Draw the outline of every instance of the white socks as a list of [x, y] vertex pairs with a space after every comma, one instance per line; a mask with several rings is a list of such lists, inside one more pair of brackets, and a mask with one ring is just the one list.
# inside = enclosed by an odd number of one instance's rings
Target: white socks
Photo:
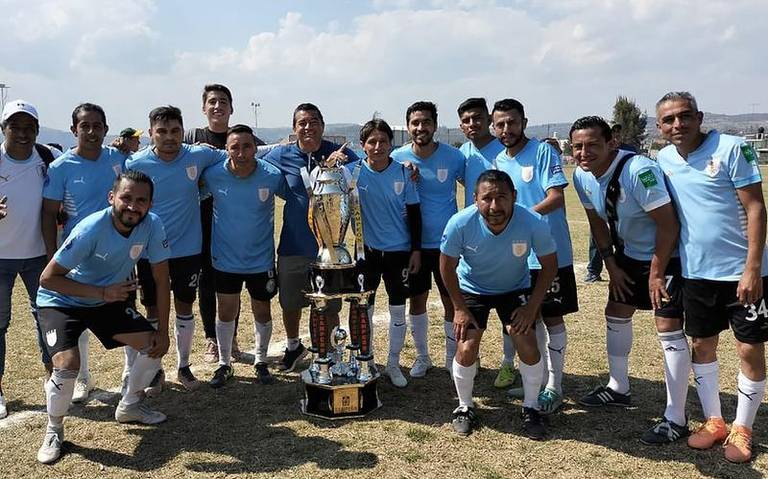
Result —
[[51, 376], [45, 384], [47, 411], [50, 418], [60, 418], [65, 416], [70, 406], [73, 394], [75, 381], [79, 371], [54, 368]]
[[80, 366], [78, 374], [78, 378], [87, 378], [89, 375], [89, 340], [90, 334], [87, 329], [83, 331], [78, 339], [78, 345], [80, 360]]
[[125, 359], [123, 372], [122, 376], [124, 378], [128, 376], [137, 356], [138, 351], [130, 346], [127, 345], [123, 347]]
[[658, 335], [664, 355], [665, 379], [666, 384], [667, 400], [664, 417], [678, 425], [686, 426], [685, 407], [688, 389], [688, 380], [691, 369], [691, 359], [687, 341], [682, 329], [671, 332], [660, 332]]
[[219, 365], [225, 365], [229, 366], [231, 362], [231, 356], [232, 346], [236, 325], [235, 321], [224, 322], [218, 319], [215, 322], [216, 337], [219, 354]]
[[614, 317], [606, 315], [606, 341], [608, 357], [609, 373], [609, 380], [607, 387], [620, 394], [627, 394], [630, 389], [628, 374], [628, 360], [632, 345], [633, 336], [632, 323], [632, 318], [624, 318]]
[[[273, 327], [273, 323], [271, 320], [265, 323], [255, 322], [255, 339], [256, 347], [254, 365], [260, 363], [267, 363], [267, 353], [272, 334]], [[218, 329], [217, 334], [218, 336]]]
[[451, 322], [444, 321], [445, 343], [445, 362], [446, 368], [452, 365], [456, 353], [457, 347], [457, 342], [454, 336], [453, 327], [453, 323]]
[[721, 407], [719, 395], [719, 366], [717, 361], [701, 364], [693, 362], [692, 367], [697, 391], [702, 408], [706, 419], [713, 417], [722, 417]]
[[502, 325], [503, 351], [503, 355], [502, 364], [508, 364], [514, 366], [514, 358], [516, 353], [516, 349], [513, 341], [510, 335], [506, 334], [504, 325]]
[[418, 356], [427, 357], [429, 356], [428, 347], [428, 341], [427, 337], [428, 331], [428, 315], [426, 312], [421, 314], [410, 314], [411, 331], [414, 342], [414, 345]]
[[564, 362], [567, 344], [567, 334], [565, 324], [562, 323], [547, 329], [549, 337], [549, 343], [547, 347], [548, 363], [548, 380], [545, 386], [562, 394], [562, 380], [564, 368]]
[[175, 335], [178, 361], [176, 366], [180, 369], [184, 367], [188, 367], [190, 364], [189, 358], [191, 350], [195, 327], [194, 316], [191, 314], [187, 316], [176, 314], [175, 331]]
[[541, 356], [538, 362], [531, 365], [527, 364], [521, 359], [518, 365], [522, 380], [524, 394], [523, 407], [538, 409], [538, 396], [540, 391], [542, 374], [545, 365]]
[[753, 381], [748, 378], [740, 371], [738, 375], [738, 399], [736, 417], [733, 424], [745, 426], [751, 429], [758, 409], [765, 395], [766, 380], [758, 381]]
[[128, 376], [128, 381], [126, 393], [121, 400], [122, 404], [129, 405], [134, 404], [140, 401], [142, 397], [144, 389], [149, 386], [160, 367], [161, 363], [161, 358], [153, 358], [142, 352], [137, 354]]
[[542, 384], [548, 383], [549, 377], [548, 367], [549, 363], [548, 344], [548, 333], [546, 325], [540, 317], [535, 323], [535, 332], [538, 349], [543, 362], [542, 376], [541, 380]]
[[399, 365], [400, 359], [400, 354], [404, 345], [407, 328], [405, 316], [406, 305], [389, 305], [390, 320], [389, 325], [389, 341], [388, 364]]
[[477, 361], [470, 367], [461, 366], [454, 358], [452, 365], [453, 378], [459, 401], [459, 408], [466, 408], [473, 407], [474, 405], [472, 397], [474, 381], [477, 371]]

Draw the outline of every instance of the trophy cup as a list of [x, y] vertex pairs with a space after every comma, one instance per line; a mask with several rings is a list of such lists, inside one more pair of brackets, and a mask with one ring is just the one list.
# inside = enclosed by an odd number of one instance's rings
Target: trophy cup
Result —
[[[360, 417], [381, 406], [377, 391], [377, 381], [380, 375], [373, 364], [371, 326], [368, 311], [368, 300], [373, 292], [366, 290], [364, 274], [346, 247], [345, 240], [350, 222], [354, 224], [355, 248], [355, 259], [364, 259], [362, 220], [356, 183], [360, 165], [351, 173], [340, 164], [322, 162], [309, 173], [305, 167], [300, 172], [309, 197], [308, 223], [318, 242], [319, 250], [316, 260], [311, 264], [310, 279], [311, 289], [305, 293], [311, 304], [310, 317], [311, 351], [313, 355], [312, 365], [301, 374], [305, 395], [301, 402], [301, 411], [305, 414], [328, 419]], [[342, 299], [349, 303], [348, 332], [337, 326], [330, 332], [325, 310], [329, 300]]]

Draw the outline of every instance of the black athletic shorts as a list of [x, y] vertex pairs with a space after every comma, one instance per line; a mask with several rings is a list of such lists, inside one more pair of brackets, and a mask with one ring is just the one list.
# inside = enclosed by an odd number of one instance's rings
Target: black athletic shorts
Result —
[[421, 249], [421, 267], [418, 273], [410, 275], [408, 282], [409, 286], [410, 296], [417, 296], [430, 290], [433, 276], [441, 296], [447, 296], [448, 292], [443, 282], [439, 269], [440, 249]]
[[[685, 325], [685, 332], [688, 336], [703, 338], [715, 336], [730, 327], [733, 331], [736, 339], [744, 343], [756, 344], [768, 341], [768, 307], [765, 296], [755, 303], [747, 307], [739, 304], [736, 293], [739, 282], [716, 281], [696, 279], [683, 279], [683, 304], [686, 316]], [[763, 292], [768, 291], [768, 277], [763, 277]]]
[[43, 307], [38, 310], [38, 320], [48, 352], [52, 356], [56, 353], [77, 347], [79, 338], [85, 329], [89, 329], [100, 341], [106, 349], [112, 349], [125, 345], [114, 340], [113, 336], [120, 334], [142, 332], [154, 332], [155, 328], [137, 311], [133, 303], [125, 302], [116, 302], [94, 307]]
[[218, 270], [214, 270], [216, 292], [223, 294], [240, 294], [244, 282], [251, 298], [260, 301], [269, 301], [277, 294], [277, 272], [273, 269], [265, 272], [250, 274], [231, 273]]
[[[408, 269], [411, 253], [407, 251], [386, 252], [365, 246], [365, 259], [358, 262], [364, 274], [366, 290], [370, 290], [376, 292], [383, 278], [390, 305], [404, 305], [409, 295], [409, 276]], [[373, 303], [373, 298], [369, 301]]]
[[[633, 259], [618, 253], [615, 258], [617, 264], [630, 278], [635, 283], [630, 286], [631, 294], [625, 294], [625, 300], [621, 301], [609, 292], [609, 300], [635, 307], [641, 310], [653, 310], [649, 294], [649, 281], [651, 261], [642, 261]], [[669, 260], [665, 273], [667, 291], [670, 296], [670, 301], [663, 304], [662, 308], [654, 310], [654, 316], [673, 319], [683, 319], [682, 286], [681, 266], [679, 258], [675, 257]]]
[[482, 295], [474, 294], [463, 291], [461, 292], [467, 307], [477, 322], [481, 330], [486, 330], [488, 319], [491, 309], [495, 309], [503, 325], [510, 324], [512, 312], [516, 309], [526, 304], [530, 297], [531, 289], [523, 289], [507, 293], [496, 295]]
[[[558, 273], [547, 292], [541, 307], [541, 313], [544, 318], [563, 316], [567, 314], [579, 311], [575, 276], [573, 266], [569, 265], [558, 269]], [[531, 290], [535, 287], [540, 270], [536, 269], [531, 269], [530, 273], [531, 281]]]
[[[190, 304], [194, 303], [197, 289], [200, 278], [201, 264], [201, 254], [169, 259], [169, 272], [172, 292], [175, 300]], [[141, 288], [141, 303], [146, 307], [154, 307], [156, 303], [155, 283], [153, 278], [149, 261], [145, 259], [140, 259], [137, 264], [138, 277]]]

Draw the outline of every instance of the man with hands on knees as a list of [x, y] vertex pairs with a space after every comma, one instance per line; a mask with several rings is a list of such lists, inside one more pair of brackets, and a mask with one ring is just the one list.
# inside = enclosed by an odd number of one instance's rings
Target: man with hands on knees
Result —
[[[453, 412], [453, 428], [460, 435], [469, 435], [477, 421], [472, 395], [474, 379], [477, 371], [477, 359], [481, 338], [486, 327], [490, 309], [494, 308], [505, 327], [505, 333], [512, 336], [520, 359], [519, 366], [523, 384], [524, 396], [521, 418], [524, 432], [530, 439], [541, 440], [546, 437], [546, 428], [538, 409], [538, 395], [542, 381], [544, 364], [536, 342], [535, 323], [548, 288], [557, 274], [556, 246], [547, 224], [535, 213], [515, 204], [516, 190], [509, 175], [499, 170], [488, 170], [481, 174], [477, 181], [474, 194], [475, 204], [454, 215], [447, 224], [441, 243], [440, 271], [455, 309], [453, 327], [457, 342], [457, 352], [452, 366], [454, 381], [460, 404]], [[527, 259], [532, 250], [543, 268], [532, 291]]]

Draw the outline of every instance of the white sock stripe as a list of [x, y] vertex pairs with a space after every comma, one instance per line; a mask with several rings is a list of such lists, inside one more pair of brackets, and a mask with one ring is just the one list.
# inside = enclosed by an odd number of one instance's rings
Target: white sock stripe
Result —
[[632, 317], [626, 318], [617, 317], [611, 316], [606, 315], [605, 317], [607, 322], [609, 323], [616, 324], [626, 324], [632, 322], [633, 318]]
[[675, 341], [679, 340], [686, 339], [685, 334], [681, 331], [677, 331], [673, 332], [661, 332], [657, 333], [658, 337], [660, 341]]

